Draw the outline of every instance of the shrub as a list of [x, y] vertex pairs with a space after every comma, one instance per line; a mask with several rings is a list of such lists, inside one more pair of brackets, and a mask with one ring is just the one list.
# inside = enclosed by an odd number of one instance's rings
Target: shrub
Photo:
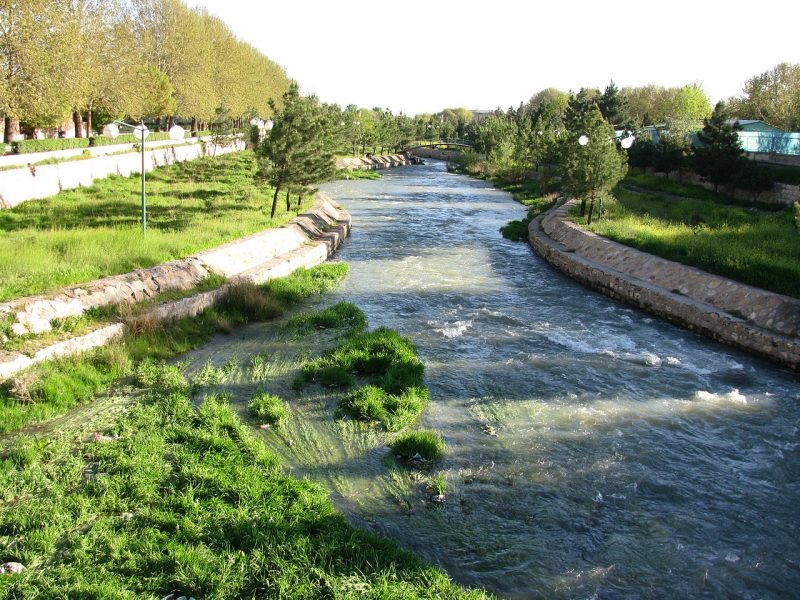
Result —
[[231, 285], [218, 305], [220, 310], [243, 322], [266, 320], [282, 314], [282, 308], [278, 300], [265, 292], [263, 288], [249, 282], [240, 282]]
[[133, 378], [137, 385], [148, 388], [157, 388], [163, 390], [187, 390], [188, 384], [182, 372], [182, 364], [168, 364], [162, 361], [155, 361], [149, 358], [140, 362], [134, 370]]
[[406, 460], [411, 460], [418, 454], [426, 460], [431, 462], [439, 460], [444, 456], [445, 446], [444, 440], [439, 432], [429, 429], [425, 429], [407, 433], [400, 436], [392, 443], [391, 447], [394, 454]]
[[528, 227], [531, 221], [530, 217], [522, 220], [513, 220], [500, 228], [500, 231], [504, 238], [517, 242], [526, 242], [528, 239]]
[[280, 302], [286, 306], [295, 304], [309, 297], [332, 290], [347, 274], [349, 266], [345, 263], [325, 263], [311, 269], [300, 268], [289, 277], [271, 280], [262, 287], [266, 290]]
[[32, 140], [22, 140], [13, 142], [12, 145], [14, 153], [19, 154], [24, 154], [48, 151], [64, 150], [78, 148], [87, 148], [90, 144], [90, 138], [53, 138], [55, 139]]
[[249, 400], [248, 407], [251, 415], [268, 423], [278, 427], [282, 427], [289, 416], [289, 410], [283, 401], [277, 396], [263, 392], [259, 392]]
[[367, 324], [366, 317], [362, 311], [352, 303], [340, 302], [330, 307], [314, 313], [296, 316], [291, 318], [286, 326], [290, 328], [303, 333], [316, 329], [351, 328], [357, 331], [363, 330]]
[[373, 385], [365, 385], [345, 395], [339, 406], [348, 414], [354, 418], [365, 421], [384, 421], [387, 413], [385, 406], [385, 402], [388, 395], [383, 389]]

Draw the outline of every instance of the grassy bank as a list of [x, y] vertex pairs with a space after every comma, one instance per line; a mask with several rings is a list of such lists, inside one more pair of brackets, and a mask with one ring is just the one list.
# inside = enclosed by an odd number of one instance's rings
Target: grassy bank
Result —
[[217, 332], [230, 330], [238, 324], [268, 319], [280, 314], [289, 307], [307, 298], [329, 290], [346, 276], [348, 266], [343, 263], [328, 263], [312, 269], [300, 269], [291, 276], [271, 281], [263, 286], [241, 285], [233, 287], [227, 298], [220, 304], [197, 317], [182, 319], [168, 323], [160, 323], [133, 309], [125, 319], [129, 333], [122, 342], [86, 354], [43, 363], [14, 376], [0, 385], [0, 433], [7, 433], [21, 429], [27, 425], [56, 417], [77, 405], [87, 403], [131, 372], [132, 366], [146, 359], [166, 359], [201, 345]]
[[[726, 204], [717, 197], [675, 199], [634, 192], [618, 187], [614, 193], [617, 199], [604, 204], [605, 211], [602, 220], [594, 221], [589, 230], [629, 246], [672, 260], [767, 290], [800, 298], [800, 236], [792, 210], [754, 211]], [[586, 227], [586, 218], [580, 219], [575, 211], [571, 218]]]
[[279, 459], [246, 429], [221, 394], [209, 393], [195, 409], [189, 399], [189, 385], [175, 367], [150, 365], [136, 381], [149, 385], [136, 405], [113, 428], [92, 441], [77, 443], [19, 438], [0, 463], [0, 487], [3, 491], [0, 520], [0, 560], [22, 562], [28, 568], [20, 575], [0, 577], [0, 596], [13, 597], [161, 598], [168, 594], [210, 598], [462, 598], [486, 598], [482, 592], [465, 590], [451, 583], [444, 573], [388, 541], [349, 526], [320, 486], [282, 474]]
[[[346, 274], [346, 265], [337, 264], [306, 271], [263, 288], [242, 287], [217, 310], [165, 329], [142, 326], [142, 331], [116, 350], [122, 370], [130, 375], [133, 400], [127, 410], [94, 435], [83, 426], [88, 435], [15, 436], [0, 452], [0, 562], [15, 561], [27, 567], [21, 574], [0, 576], [0, 597], [162, 598], [166, 595], [207, 598], [487, 598], [485, 593], [455, 586], [443, 572], [387, 540], [349, 526], [319, 485], [285, 475], [279, 455], [264, 444], [265, 439], [289, 452], [315, 449], [299, 431], [311, 421], [301, 408], [306, 397], [285, 401], [262, 387], [273, 389], [278, 356], [262, 351], [245, 361], [229, 359], [219, 368], [208, 363], [187, 378], [179, 366], [153, 360], [201, 343], [213, 332], [243, 320], [258, 319], [331, 287]], [[321, 312], [299, 316], [275, 327], [287, 344], [296, 337], [317, 343], [323, 331], [336, 327], [345, 340], [361, 333], [367, 324], [363, 314], [351, 305], [341, 304]], [[332, 418], [332, 413], [314, 409], [313, 415], [326, 423], [338, 442], [377, 449], [386, 445], [367, 424]], [[426, 431], [398, 440], [400, 454], [422, 453], [431, 460], [441, 457], [444, 445], [437, 433]], [[252, 385], [257, 391], [248, 402], [249, 414], [273, 427], [262, 432], [243, 421], [233, 396]], [[379, 478], [408, 496], [410, 484], [425, 476], [391, 472]], [[428, 488], [444, 494], [445, 478], [442, 473], [432, 478]], [[338, 447], [334, 442], [318, 449], [325, 465]], [[288, 390], [292, 372], [286, 372], [283, 390]], [[289, 435], [302, 442], [281, 443]], [[67, 381], [75, 374], [62, 373]]]
[[264, 229], [279, 226], [295, 216], [295, 210], [285, 211], [285, 203], [281, 197], [277, 219], [269, 219], [273, 190], [255, 180], [256, 160], [252, 152], [247, 151], [214, 158], [209, 157], [157, 169], [147, 175], [148, 233], [143, 240], [141, 230], [140, 177], [125, 178], [114, 176], [98, 181], [91, 187], [65, 191], [48, 199], [25, 202], [12, 209], [0, 211], [0, 301], [39, 293], [113, 274], [123, 273], [183, 257]]

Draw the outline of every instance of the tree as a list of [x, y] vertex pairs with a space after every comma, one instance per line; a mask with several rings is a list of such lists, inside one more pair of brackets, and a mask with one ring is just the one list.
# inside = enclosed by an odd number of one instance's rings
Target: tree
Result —
[[612, 80], [605, 89], [598, 101], [598, 105], [605, 120], [615, 127], [620, 127], [628, 129], [633, 129], [628, 112], [627, 100], [619, 91]]
[[748, 79], [744, 86], [744, 97], [737, 99], [737, 117], [742, 118], [758, 119], [789, 131], [800, 131], [800, 64], [782, 63], [772, 69], [761, 74]]
[[671, 171], [678, 170], [680, 180], [680, 169], [686, 165], [692, 151], [691, 135], [700, 129], [701, 122], [688, 119], [680, 119], [668, 117], [664, 128], [659, 131], [659, 139], [652, 157], [652, 165], [656, 171], [666, 173], [667, 177]]
[[671, 117], [675, 119], [699, 121], [708, 117], [711, 113], [711, 105], [707, 96], [698, 83], [695, 83], [676, 89], [668, 107], [669, 112], [665, 117]]
[[316, 97], [300, 97], [298, 85], [293, 81], [282, 97], [282, 106], [279, 110], [276, 102], [271, 98], [269, 103], [273, 113], [273, 128], [257, 148], [259, 159], [259, 177], [266, 178], [275, 189], [271, 210], [271, 219], [276, 216], [278, 197], [282, 190], [287, 191], [287, 211], [289, 207], [289, 194], [293, 189], [299, 191], [311, 184], [328, 178], [334, 169], [333, 150], [330, 142], [331, 138], [326, 130], [325, 114]]
[[715, 107], [711, 116], [705, 119], [703, 129], [698, 135], [702, 146], [696, 149], [694, 155], [694, 166], [697, 173], [711, 181], [714, 185], [714, 190], [718, 191], [719, 185], [733, 183], [738, 172], [742, 167], [744, 159], [742, 152], [740, 140], [737, 133], [741, 128], [737, 122], [731, 122], [725, 102], [719, 101]]
[[562, 142], [561, 163], [562, 181], [568, 193], [581, 200], [581, 217], [585, 214], [587, 200], [589, 204], [589, 225], [591, 223], [595, 199], [601, 200], [627, 173], [627, 157], [625, 152], [618, 147], [614, 140], [614, 130], [603, 118], [598, 106], [591, 104], [582, 114], [575, 114], [568, 132]]
[[0, 112], [5, 122], [4, 142], [10, 143], [19, 126], [21, 120], [33, 126], [56, 126], [66, 117], [69, 109], [62, 78], [63, 62], [59, 53], [52, 50], [64, 39], [65, 34], [62, 19], [47, 0], [21, 0], [14, 2], [0, 2], [0, 78], [3, 82], [0, 98]]

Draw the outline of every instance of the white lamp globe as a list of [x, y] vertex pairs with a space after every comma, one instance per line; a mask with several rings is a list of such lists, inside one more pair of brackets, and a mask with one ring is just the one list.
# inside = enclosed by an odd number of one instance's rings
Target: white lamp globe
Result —
[[578, 143], [582, 146], [586, 146], [588, 144], [589, 140], [588, 136], [584, 134], [585, 135], [581, 135], [578, 139]]
[[184, 128], [176, 124], [171, 127], [168, 132], [170, 139], [177, 141], [185, 139], [185, 132]]
[[116, 139], [119, 135], [119, 127], [114, 123], [109, 123], [103, 127], [102, 133], [106, 137], [112, 139]]
[[149, 130], [144, 124], [138, 124], [133, 129], [133, 133], [137, 139], [142, 139], [146, 138], [149, 134]]

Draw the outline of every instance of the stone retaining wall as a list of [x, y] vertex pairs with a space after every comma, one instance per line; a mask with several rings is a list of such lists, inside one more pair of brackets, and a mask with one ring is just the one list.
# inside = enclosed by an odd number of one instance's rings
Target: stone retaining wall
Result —
[[416, 164], [414, 159], [405, 154], [395, 154], [384, 156], [374, 156], [370, 158], [362, 158], [354, 157], [340, 158], [336, 160], [336, 166], [341, 169], [374, 170]]
[[[100, 156], [83, 160], [39, 166], [31, 169], [25, 168], [0, 171], [0, 208], [11, 208], [25, 201], [53, 196], [63, 190], [90, 186], [95, 180], [104, 178], [113, 174], [125, 176], [141, 172], [142, 159], [141, 153], [134, 152], [118, 155]], [[220, 155], [244, 149], [245, 143], [241, 140], [237, 140], [216, 148], [211, 142], [204, 145], [199, 143], [156, 148], [145, 151], [145, 171], [150, 171], [158, 167], [199, 158], [205, 155]]]
[[583, 230], [565, 218], [570, 203], [563, 203], [533, 220], [529, 227], [529, 241], [536, 252], [560, 271], [601, 292], [727, 344], [755, 353], [796, 369], [800, 369], [800, 301], [745, 285], [627, 247]]
[[452, 150], [447, 150], [435, 148], [419, 147], [409, 151], [412, 155], [424, 158], [449, 161], [455, 161], [460, 156], [460, 152]]
[[[261, 283], [273, 278], [286, 276], [298, 268], [318, 265], [333, 255], [349, 233], [352, 217], [324, 194], [318, 194], [314, 206], [307, 212], [300, 215], [283, 227], [264, 231], [184, 259], [127, 274], [109, 277], [64, 289], [51, 295], [17, 299], [0, 305], [0, 317], [13, 313], [15, 320], [13, 327], [16, 334], [39, 333], [50, 330], [52, 319], [81, 315], [91, 307], [132, 302], [154, 297], [167, 290], [191, 289], [213, 272], [224, 275], [233, 283], [244, 280]], [[115, 336], [122, 334], [121, 324], [109, 328], [44, 349], [31, 356], [0, 352], [0, 379], [42, 360], [86, 350], [106, 343]], [[164, 320], [196, 315], [215, 303], [225, 292], [230, 283], [220, 288], [156, 306], [148, 313], [160, 320]]]

